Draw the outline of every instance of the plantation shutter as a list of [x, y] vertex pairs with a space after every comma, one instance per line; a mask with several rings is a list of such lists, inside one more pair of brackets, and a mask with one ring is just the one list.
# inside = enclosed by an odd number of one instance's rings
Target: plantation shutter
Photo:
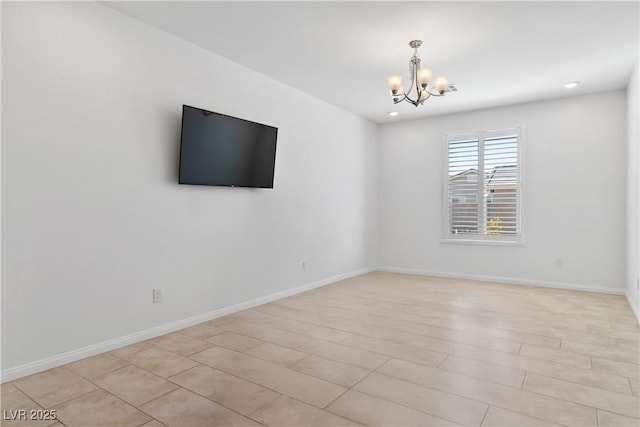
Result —
[[484, 212], [485, 235], [515, 235], [518, 230], [518, 194], [519, 180], [518, 149], [517, 145], [518, 139], [516, 135], [488, 138], [484, 140], [484, 187], [485, 201]]
[[448, 148], [448, 194], [449, 234], [478, 234], [478, 209], [479, 139], [461, 140], [449, 141]]

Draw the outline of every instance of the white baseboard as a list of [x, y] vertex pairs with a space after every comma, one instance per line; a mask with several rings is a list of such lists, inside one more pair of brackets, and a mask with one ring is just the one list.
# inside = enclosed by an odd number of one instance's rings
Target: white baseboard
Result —
[[626, 298], [632, 310], [635, 315], [638, 322], [640, 325], [640, 308], [638, 307], [638, 303], [636, 300], [635, 303], [631, 297], [630, 297], [629, 293], [625, 293]]
[[401, 273], [425, 276], [443, 277], [457, 279], [463, 279], [510, 284], [540, 287], [574, 290], [619, 295], [625, 295], [625, 289], [605, 288], [569, 283], [545, 281], [517, 278], [481, 275], [462, 273], [440, 272], [427, 270], [402, 268], [386, 266], [377, 267], [378, 271]]
[[53, 356], [47, 358], [0, 371], [0, 383], [10, 381], [63, 365], [98, 354], [109, 351], [189, 327], [207, 321], [300, 293], [342, 280], [371, 272], [374, 268], [368, 268], [324, 279], [297, 287], [257, 298], [181, 320], [99, 343]]

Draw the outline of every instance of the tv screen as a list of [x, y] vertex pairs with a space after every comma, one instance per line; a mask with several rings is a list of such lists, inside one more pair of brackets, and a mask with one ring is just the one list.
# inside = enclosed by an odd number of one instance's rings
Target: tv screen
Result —
[[179, 184], [242, 187], [273, 188], [277, 132], [277, 128], [189, 106], [183, 105], [179, 177]]

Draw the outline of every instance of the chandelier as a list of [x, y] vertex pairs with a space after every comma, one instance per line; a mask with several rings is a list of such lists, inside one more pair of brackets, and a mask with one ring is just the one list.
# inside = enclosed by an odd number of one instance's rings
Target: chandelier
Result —
[[433, 86], [429, 88], [429, 84], [432, 78], [432, 70], [427, 68], [420, 68], [421, 60], [418, 53], [418, 49], [422, 44], [422, 40], [413, 40], [409, 44], [414, 50], [413, 56], [409, 59], [409, 67], [411, 79], [411, 83], [409, 88], [405, 93], [402, 82], [402, 76], [398, 75], [393, 75], [387, 78], [388, 85], [394, 104], [404, 101], [408, 102], [416, 107], [422, 104], [431, 96], [442, 96], [447, 92], [456, 90], [454, 86], [449, 84], [448, 78], [444, 76], [437, 77]]

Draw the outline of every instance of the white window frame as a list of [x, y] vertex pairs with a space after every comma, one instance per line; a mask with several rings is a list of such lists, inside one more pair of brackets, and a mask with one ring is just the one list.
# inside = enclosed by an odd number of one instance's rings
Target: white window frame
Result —
[[[441, 243], [513, 246], [524, 246], [524, 208], [523, 204], [524, 160], [524, 130], [522, 126], [514, 126], [508, 128], [489, 130], [448, 133], [444, 135], [442, 147], [442, 208], [442, 236]], [[478, 174], [479, 182], [477, 199], [479, 203], [478, 226], [479, 230], [484, 230], [484, 186], [480, 182], [480, 178], [484, 172], [484, 139], [511, 135], [515, 134], [518, 138], [517, 151], [518, 172], [517, 195], [517, 231], [515, 235], [486, 235], [482, 234], [472, 235], [458, 235], [449, 233], [449, 196], [448, 192], [449, 178], [448, 174], [449, 162], [449, 142], [453, 140], [478, 139]], [[483, 205], [481, 209], [480, 202]]]

